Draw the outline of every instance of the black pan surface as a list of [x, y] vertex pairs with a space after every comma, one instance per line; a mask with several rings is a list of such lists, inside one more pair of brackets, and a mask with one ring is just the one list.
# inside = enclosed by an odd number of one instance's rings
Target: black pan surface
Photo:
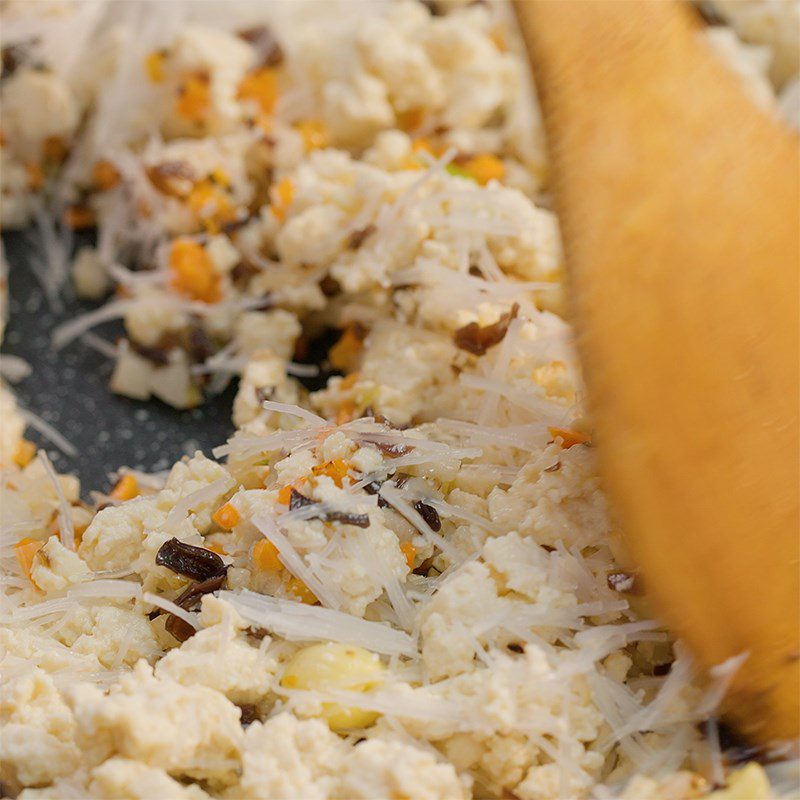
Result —
[[[5, 233], [3, 240], [9, 265], [10, 318], [1, 352], [24, 358], [33, 368], [32, 374], [13, 388], [20, 404], [50, 423], [78, 449], [78, 457], [67, 457], [30, 427], [25, 436], [45, 448], [59, 471], [77, 474], [81, 478], [83, 495], [94, 489], [105, 491], [110, 485], [109, 473], [124, 465], [149, 472], [167, 469], [183, 455], [199, 449], [209, 455], [211, 448], [224, 442], [232, 431], [231, 414], [234, 386], [196, 410], [178, 411], [158, 401], [138, 402], [112, 394], [107, 387], [112, 365], [108, 359], [77, 340], [61, 351], [54, 350], [49, 342], [52, 330], [60, 323], [94, 307], [91, 303], [80, 301], [67, 287], [61, 310], [51, 310], [26, 258], [30, 244], [23, 233]], [[112, 341], [122, 333], [121, 323], [100, 325], [94, 332]]]

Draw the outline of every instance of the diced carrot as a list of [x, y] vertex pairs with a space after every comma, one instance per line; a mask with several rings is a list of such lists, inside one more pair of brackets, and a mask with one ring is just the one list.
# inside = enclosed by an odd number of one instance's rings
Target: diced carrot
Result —
[[139, 488], [137, 479], [131, 474], [125, 474], [118, 482], [111, 491], [109, 496], [115, 500], [126, 501], [136, 497], [139, 493]]
[[314, 605], [319, 603], [318, 599], [304, 582], [298, 578], [294, 577], [289, 580], [287, 587], [288, 592], [296, 597], [300, 601], [305, 604]]
[[301, 478], [281, 488], [278, 493], [278, 503], [285, 505], [289, 505], [291, 497], [292, 488], [296, 490], [306, 482], [306, 478]]
[[209, 303], [217, 302], [220, 298], [220, 282], [210, 257], [204, 248], [196, 242], [190, 239], [181, 237], [174, 241], [171, 249], [169, 265], [172, 272], [171, 285], [179, 292], [193, 299]]
[[13, 461], [18, 467], [23, 468], [32, 460], [36, 453], [36, 446], [28, 440], [21, 438], [18, 442], [15, 448], [12, 458]]
[[267, 114], [271, 113], [278, 98], [278, 86], [277, 73], [273, 68], [264, 67], [255, 70], [247, 74], [240, 83], [237, 90], [237, 99], [241, 101], [252, 101], [256, 103], [262, 112]]
[[341, 459], [336, 459], [312, 468], [313, 474], [317, 476], [321, 475], [325, 475], [332, 478], [337, 487], [341, 488], [344, 478], [348, 475], [349, 469], [348, 464]]
[[107, 160], [100, 160], [95, 163], [92, 170], [93, 183], [99, 190], [104, 191], [108, 190], [116, 186], [120, 182], [121, 176], [114, 164]]
[[280, 489], [278, 493], [277, 502], [280, 504], [288, 506], [291, 498], [291, 492], [293, 487], [290, 485], [286, 485]]
[[591, 437], [583, 432], [555, 427], [549, 427], [548, 430], [554, 440], [561, 439], [561, 448], [568, 449], [579, 444], [587, 443], [591, 441]]
[[225, 170], [220, 167], [216, 167], [211, 171], [209, 178], [214, 182], [228, 188], [230, 185], [230, 178]]
[[239, 513], [235, 507], [230, 503], [226, 503], [218, 509], [212, 516], [212, 520], [223, 529], [228, 530], [232, 529], [239, 523], [241, 518]]
[[252, 555], [254, 566], [263, 571], [276, 572], [282, 569], [283, 565], [279, 558], [279, 552], [273, 543], [265, 539], [261, 539], [253, 546]]
[[354, 402], [350, 400], [346, 400], [340, 407], [337, 412], [336, 421], [336, 425], [342, 425], [354, 419], [356, 406]]
[[188, 206], [202, 221], [207, 230], [211, 233], [218, 233], [222, 226], [236, 219], [236, 212], [235, 207], [224, 189], [208, 180], [202, 180], [190, 192], [187, 202]]
[[182, 83], [178, 91], [178, 95], [175, 105], [175, 110], [178, 115], [189, 121], [197, 123], [202, 122], [209, 109], [211, 100], [209, 76], [203, 72], [196, 72], [187, 76]]
[[324, 122], [317, 120], [306, 120], [296, 124], [295, 127], [301, 135], [303, 139], [306, 151], [324, 148], [329, 144], [330, 138], [329, 132]]
[[31, 572], [34, 558], [37, 552], [43, 547], [44, 543], [40, 541], [34, 540], [26, 537], [17, 542], [14, 546], [15, 555], [22, 571], [28, 579], [31, 579]]
[[490, 180], [496, 180], [501, 181], [505, 174], [505, 165], [499, 158], [491, 154], [482, 154], [469, 159], [464, 163], [460, 165], [462, 169], [478, 183], [485, 186]]
[[220, 555], [225, 555], [225, 551], [223, 546], [217, 542], [212, 544], [208, 544], [204, 545], [206, 550], [207, 549]]
[[153, 83], [160, 83], [164, 81], [165, 77], [165, 70], [166, 54], [162, 51], [153, 51], [147, 55], [144, 61], [144, 66], [145, 72], [149, 80]]
[[363, 349], [364, 330], [359, 324], [349, 324], [339, 339], [330, 349], [328, 355], [330, 363], [335, 369], [346, 370], [351, 370], [357, 365]]
[[417, 550], [415, 546], [410, 541], [405, 541], [400, 544], [400, 549], [405, 557], [410, 570], [414, 568], [414, 562]]
[[71, 230], [83, 230], [89, 228], [94, 227], [96, 223], [96, 217], [94, 211], [86, 205], [73, 205], [66, 208], [63, 217], [65, 223]]
[[339, 389], [346, 390], [352, 388], [360, 378], [360, 374], [357, 370], [349, 374], [343, 379], [339, 385]]
[[416, 153], [424, 151], [431, 155], [436, 155], [435, 150], [429, 139], [422, 137], [415, 140], [412, 145], [412, 151]]
[[27, 174], [28, 181], [27, 179], [28, 188], [34, 191], [38, 191], [43, 187], [45, 179], [42, 167], [37, 163], [32, 162], [24, 164]]
[[294, 195], [294, 183], [288, 178], [284, 177], [279, 181], [277, 185], [271, 188], [270, 193], [271, 202], [270, 206], [273, 214], [278, 220], [282, 221], [285, 217], [292, 202]]
[[68, 153], [68, 147], [66, 141], [61, 137], [56, 136], [46, 137], [43, 143], [42, 148], [43, 155], [46, 160], [59, 163], [65, 160]]
[[401, 112], [397, 116], [397, 124], [400, 129], [407, 132], [412, 132], [420, 128], [424, 122], [425, 114], [424, 110], [420, 108], [416, 108]]

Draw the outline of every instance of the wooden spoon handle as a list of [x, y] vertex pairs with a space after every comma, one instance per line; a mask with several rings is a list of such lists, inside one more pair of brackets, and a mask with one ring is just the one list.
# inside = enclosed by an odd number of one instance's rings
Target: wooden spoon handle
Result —
[[798, 520], [799, 462], [798, 434], [800, 282], [800, 169], [797, 139], [784, 125], [752, 106], [738, 80], [708, 49], [688, 8], [660, 0], [526, 0], [516, 5], [544, 110], [557, 204], [564, 236], [574, 312], [605, 484], [635, 557], [664, 616], [708, 667], [745, 652], [750, 654], [737, 675], [728, 709], [744, 732], [762, 739], [800, 734], [800, 652]]

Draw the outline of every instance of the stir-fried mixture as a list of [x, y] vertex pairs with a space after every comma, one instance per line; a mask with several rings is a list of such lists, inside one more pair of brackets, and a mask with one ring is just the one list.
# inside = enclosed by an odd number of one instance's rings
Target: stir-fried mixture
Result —
[[[23, 437], [26, 423], [7, 388], [0, 392], [2, 619], [0, 659], [0, 794], [20, 798], [513, 798], [762, 798], [781, 792], [792, 767], [767, 751], [743, 767], [714, 716], [738, 659], [705, 676], [649, 614], [639, 578], [625, 561], [596, 476], [595, 453], [564, 307], [563, 268], [556, 217], [549, 209], [547, 166], [535, 101], [508, 7], [502, 3], [216, 2], [5, 1], [2, 5], [2, 226], [37, 228], [45, 257], [31, 265], [53, 303], [68, 281], [98, 308], [52, 331], [53, 347], [96, 347], [114, 361], [110, 390], [187, 409], [239, 379], [232, 437], [212, 452], [185, 458], [164, 475], [121, 468], [112, 490], [85, 503], [76, 477], [57, 474], [46, 454]], [[697, 32], [735, 69], [764, 113], [796, 113], [798, 5], [786, 1], [701, 3], [706, 22]], [[94, 228], [97, 242], [64, 259], [72, 231]], [[113, 341], [95, 327], [119, 318], [126, 335]], [[24, 377], [25, 365], [4, 360], [6, 377]]]

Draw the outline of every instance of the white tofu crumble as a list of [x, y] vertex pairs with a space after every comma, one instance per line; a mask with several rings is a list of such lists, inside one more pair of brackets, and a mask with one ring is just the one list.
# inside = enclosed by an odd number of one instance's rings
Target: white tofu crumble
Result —
[[[780, 796], [780, 772], [724, 763], [712, 729], [723, 686], [700, 670], [649, 613], [605, 506], [569, 323], [564, 320], [565, 290], [558, 220], [550, 208], [542, 130], [510, 10], [504, 3], [421, 2], [127, 3], [10, 1], [2, 5], [3, 82], [0, 86], [0, 222], [13, 229], [55, 212], [73, 229], [97, 227], [97, 245], [79, 249], [69, 272], [79, 296], [106, 304], [52, 332], [61, 348], [104, 319], [122, 319], [126, 338], [104, 347], [115, 360], [110, 389], [126, 396], [190, 409], [238, 378], [231, 438], [212, 453], [186, 456], [162, 479], [125, 471], [110, 493], [88, 506], [74, 477], [50, 474], [49, 461], [24, 439], [25, 421], [6, 385], [0, 385], [0, 795], [27, 800], [46, 798], [396, 800], [617, 798], [643, 800]], [[702, 33], [765, 113], [781, 114], [798, 79], [797, 5], [784, 0], [716, 0], [711, 4], [730, 27], [710, 27]], [[5, 272], [0, 277], [0, 323], [5, 323]], [[51, 270], [48, 291], [59, 292], [64, 277]]]

